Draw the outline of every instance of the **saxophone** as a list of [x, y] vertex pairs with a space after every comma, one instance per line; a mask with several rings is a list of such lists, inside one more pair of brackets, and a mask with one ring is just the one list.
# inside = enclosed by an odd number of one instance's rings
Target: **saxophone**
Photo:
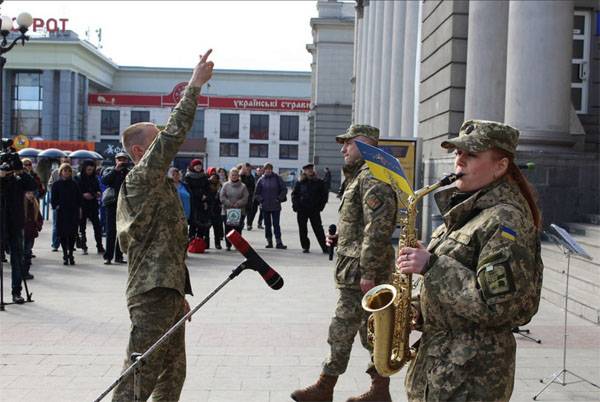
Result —
[[[371, 313], [367, 327], [369, 343], [373, 346], [373, 359], [376, 370], [382, 376], [389, 377], [397, 372], [416, 355], [416, 349], [409, 347], [409, 337], [414, 318], [411, 308], [412, 274], [401, 274], [397, 268], [392, 274], [391, 284], [383, 284], [374, 287], [363, 296], [362, 303], [363, 309]], [[398, 247], [417, 247], [416, 221], [418, 202], [429, 193], [443, 186], [450, 185], [463, 174], [450, 174], [438, 182], [420, 189], [408, 198], [407, 208], [400, 221], [402, 227]], [[394, 190], [398, 193], [399, 189], [394, 186]]]

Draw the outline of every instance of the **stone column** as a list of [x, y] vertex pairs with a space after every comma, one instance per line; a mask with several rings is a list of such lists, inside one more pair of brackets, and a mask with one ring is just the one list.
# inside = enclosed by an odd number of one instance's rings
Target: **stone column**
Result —
[[571, 146], [574, 142], [569, 134], [570, 108], [570, 82], [572, 42], [573, 0], [563, 1], [511, 1], [509, 7], [506, 84], [505, 121], [521, 131], [520, 150], [528, 150], [532, 145], [536, 149]]
[[370, 93], [370, 110], [368, 118], [369, 124], [379, 128], [380, 123], [379, 119], [380, 101], [380, 94], [382, 59], [383, 18], [384, 3], [379, 1], [370, 3], [375, 15], [374, 22], [374, 36], [370, 42], [369, 40], [369, 45], [374, 48], [372, 58], [368, 59], [372, 65]]
[[467, 60], [466, 73], [465, 113], [464, 120], [473, 119], [480, 119], [504, 122], [505, 93], [506, 83], [506, 62], [509, 2], [503, 0], [485, 1], [486, 2], [475, 1], [469, 2]]
[[416, 136], [415, 127], [415, 110], [417, 101], [415, 98], [417, 65], [420, 65], [417, 60], [417, 50], [420, 45], [418, 36], [419, 24], [419, 2], [411, 1], [413, 2], [406, 2], [406, 9], [404, 29], [404, 61], [403, 74], [401, 126], [400, 132], [395, 136], [410, 137]]
[[388, 0], [384, 2], [383, 9], [382, 47], [381, 68], [381, 76], [379, 94], [379, 102], [380, 106], [378, 119], [379, 123], [380, 135], [388, 138], [389, 134], [390, 93], [391, 54], [393, 35], [393, 13], [394, 3]]
[[364, 48], [363, 55], [364, 68], [362, 69], [364, 78], [363, 80], [361, 100], [361, 121], [358, 123], [365, 124], [369, 123], [370, 102], [371, 102], [370, 96], [372, 81], [372, 66], [373, 50], [372, 41], [374, 37], [374, 6], [373, 2], [369, 2], [364, 8], [364, 25], [363, 29], [364, 31], [363, 50]]
[[390, 93], [389, 116], [389, 124], [388, 135], [392, 137], [397, 137], [401, 136], [402, 114], [403, 88], [404, 48], [405, 45], [404, 34], [405, 17], [407, 2], [394, 2], [393, 19], [393, 34], [390, 76]]
[[361, 95], [360, 86], [362, 81], [361, 72], [362, 44], [360, 40], [363, 26], [363, 18], [358, 16], [363, 12], [359, 13], [358, 10], [355, 14], [354, 50], [354, 66], [353, 70], [354, 83], [353, 106], [353, 111], [352, 122], [356, 123], [358, 120], [361, 101]]

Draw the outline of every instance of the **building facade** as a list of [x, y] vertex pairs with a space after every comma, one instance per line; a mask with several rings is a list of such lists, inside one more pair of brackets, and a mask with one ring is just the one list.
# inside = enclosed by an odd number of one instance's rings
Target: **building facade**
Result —
[[[160, 126], [165, 124], [193, 69], [119, 66], [102, 54], [97, 48], [70, 31], [49, 33], [46, 37], [33, 37], [25, 47], [16, 47], [11, 53], [5, 68], [2, 107], [4, 136], [26, 135], [30, 139], [57, 141], [94, 141], [97, 150], [109, 159], [120, 150], [119, 134], [130, 124], [143, 121], [152, 122]], [[174, 164], [183, 168], [192, 158], [203, 158], [206, 166], [232, 167], [241, 161], [260, 166], [269, 160], [280, 173], [297, 172], [309, 159], [309, 138], [310, 72], [228, 70], [216, 69], [210, 83], [203, 89], [193, 127]]]
[[[436, 181], [445, 173], [453, 170], [453, 156], [439, 146], [442, 141], [456, 136], [463, 121], [472, 118], [501, 121], [515, 126], [521, 133], [517, 159], [518, 163], [535, 162], [536, 168], [526, 174], [538, 191], [545, 224], [583, 220], [587, 216], [600, 214], [600, 55], [599, 0], [529, 1], [452, 1], [446, 0], [407, 2], [358, 0], [356, 4], [355, 91], [353, 122], [364, 121], [379, 127], [391, 137], [416, 136], [422, 141], [422, 186]], [[431, 227], [431, 217], [439, 213], [431, 201], [426, 199], [423, 209], [425, 239]]]
[[311, 69], [312, 73], [310, 123], [310, 150], [309, 157], [319, 170], [328, 167], [332, 173], [332, 188], [336, 189], [340, 182], [341, 170], [343, 163], [343, 159], [340, 153], [340, 146], [335, 141], [334, 137], [346, 131], [352, 120], [352, 82], [354, 58], [354, 4], [334, 1], [321, 1], [317, 1], [318, 17], [310, 20], [312, 30], [313, 40], [312, 44], [307, 45], [307, 49], [312, 56]]

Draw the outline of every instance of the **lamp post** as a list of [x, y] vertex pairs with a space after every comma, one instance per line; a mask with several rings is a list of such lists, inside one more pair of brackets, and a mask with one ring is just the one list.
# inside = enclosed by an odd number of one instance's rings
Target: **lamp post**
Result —
[[[10, 16], [2, 15], [0, 18], [0, 35], [2, 36], [2, 40], [0, 44], [0, 138], [2, 138], [3, 130], [3, 108], [3, 75], [6, 59], [2, 54], [9, 52], [20, 40], [23, 47], [30, 38], [26, 34], [33, 21], [32, 15], [26, 12], [22, 12], [18, 16], [16, 20], [20, 34], [9, 44], [7, 38], [13, 29], [14, 27], [13, 20]], [[0, 5], [2, 4], [4, 0], [0, 0]]]

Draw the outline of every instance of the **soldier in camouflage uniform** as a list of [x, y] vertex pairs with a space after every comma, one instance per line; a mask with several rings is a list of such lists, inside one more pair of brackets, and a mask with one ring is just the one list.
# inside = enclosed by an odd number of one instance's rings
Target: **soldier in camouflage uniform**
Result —
[[[117, 211], [117, 229], [120, 245], [129, 257], [127, 292], [127, 302], [132, 324], [124, 369], [131, 365], [129, 357], [133, 352], [143, 353], [190, 309], [184, 294], [191, 294], [191, 286], [185, 260], [188, 240], [186, 220], [177, 191], [167, 176], [167, 170], [193, 123], [201, 86], [209, 80], [212, 74], [213, 63], [207, 61], [210, 49], [198, 63], [180, 101], [171, 115], [164, 130], [159, 131], [153, 123], [138, 123], [125, 130], [122, 136], [123, 145], [136, 165], [127, 176], [119, 193]], [[185, 329], [183, 325], [176, 333], [150, 356], [142, 367], [142, 400], [147, 400], [152, 393], [154, 401], [178, 401], [185, 378], [186, 368], [185, 345]], [[133, 377], [129, 376], [114, 390], [113, 401], [129, 402], [133, 400]]]
[[[365, 125], [352, 125], [346, 133], [336, 137], [337, 142], [343, 144], [341, 152], [344, 154], [345, 168], [348, 173], [345, 189], [339, 210], [340, 214], [337, 235], [328, 237], [328, 243], [337, 240], [338, 247], [335, 274], [335, 281], [340, 294], [334, 316], [329, 327], [330, 356], [324, 361], [322, 373], [316, 383], [304, 389], [295, 391], [291, 396], [295, 401], [332, 401], [334, 387], [338, 377], [346, 371], [355, 335], [359, 333], [363, 346], [372, 353], [372, 347], [368, 344], [366, 324], [369, 314], [362, 309], [361, 302], [364, 293], [376, 285], [387, 282], [394, 266], [394, 250], [390, 240], [395, 227], [397, 206], [395, 193], [389, 185], [375, 179], [362, 159], [354, 141], [361, 141], [376, 146], [379, 136], [379, 129]], [[389, 378], [379, 377], [371, 362], [367, 371], [372, 379], [371, 389], [366, 393], [348, 401], [389, 401]]]
[[445, 222], [434, 231], [428, 248], [402, 248], [397, 263], [403, 273], [421, 273], [423, 277], [420, 298], [421, 327], [422, 335], [416, 359], [411, 362], [405, 382], [409, 401], [508, 401], [513, 390], [516, 346], [511, 328], [528, 323], [539, 308], [543, 266], [540, 255], [540, 214], [528, 183], [514, 162], [519, 133], [516, 129], [500, 123], [471, 120], [462, 125], [459, 137], [442, 143], [443, 148], [455, 149], [455, 172], [465, 174], [456, 183], [456, 187], [436, 193], [436, 200]]

